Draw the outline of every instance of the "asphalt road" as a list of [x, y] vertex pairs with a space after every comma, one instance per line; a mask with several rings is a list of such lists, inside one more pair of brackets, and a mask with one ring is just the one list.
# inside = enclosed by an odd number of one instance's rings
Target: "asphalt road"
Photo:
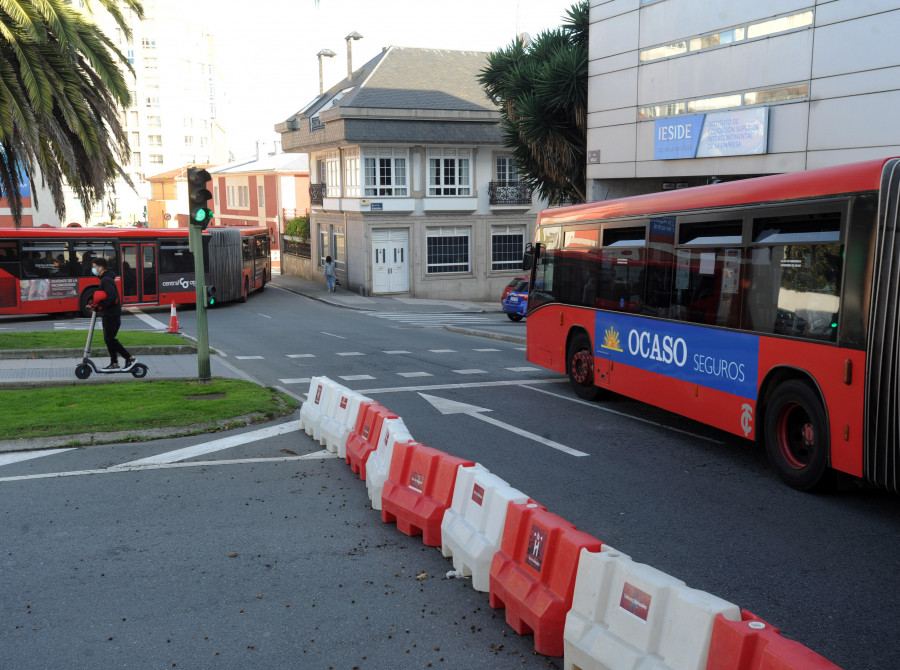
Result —
[[[303, 434], [287, 433], [210, 451], [153, 469], [133, 469], [122, 464], [219, 439], [211, 436], [73, 450], [0, 466], [0, 515], [4, 549], [0, 558], [0, 630], [13, 667], [265, 667], [294, 664], [300, 667], [562, 667], [562, 662], [531, 654], [531, 638], [517, 636], [466, 581], [443, 578], [452, 565], [417, 539], [403, 536], [368, 507], [364, 483]], [[623, 398], [584, 404], [553, 373], [530, 366], [517, 345], [443, 331], [440, 316], [369, 314], [331, 307], [272, 288], [244, 304], [227, 305], [210, 312], [210, 342], [236, 367], [258, 380], [301, 396], [313, 375], [326, 375], [373, 397], [401, 416], [414, 437], [425, 444], [480, 463], [567, 520], [634, 558], [749, 610], [844, 668], [895, 668], [900, 657], [900, 641], [893, 628], [900, 612], [900, 497], [879, 491], [848, 491], [827, 495], [801, 494], [781, 485], [758, 446]], [[441, 414], [422, 394], [482, 407], [494, 425], [467, 414]], [[192, 333], [193, 311], [178, 312], [182, 329]], [[588, 454], [577, 457], [553, 447], [553, 442]], [[516, 435], [495, 422], [516, 426], [534, 437]], [[501, 313], [483, 317], [505, 322]]]

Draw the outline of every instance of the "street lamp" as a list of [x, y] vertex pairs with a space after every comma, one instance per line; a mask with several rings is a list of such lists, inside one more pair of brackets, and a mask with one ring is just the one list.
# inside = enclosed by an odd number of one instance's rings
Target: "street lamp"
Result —
[[318, 59], [319, 71], [320, 95], [324, 93], [323, 71], [322, 58], [326, 57], [330, 58], [336, 56], [335, 52], [329, 49], [321, 49], [317, 55]]
[[362, 39], [362, 35], [355, 31], [353, 31], [345, 37], [347, 45], [347, 61], [348, 81], [352, 76], [352, 41]]

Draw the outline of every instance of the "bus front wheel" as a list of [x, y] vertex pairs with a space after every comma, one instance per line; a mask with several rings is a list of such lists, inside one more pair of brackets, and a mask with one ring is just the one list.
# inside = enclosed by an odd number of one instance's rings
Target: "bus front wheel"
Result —
[[764, 422], [765, 447], [770, 462], [784, 482], [798, 490], [810, 490], [823, 483], [828, 467], [828, 455], [830, 447], [830, 434], [824, 409], [818, 395], [809, 384], [798, 380], [790, 380], [778, 386], [769, 400]]
[[593, 353], [589, 337], [582, 333], [574, 337], [569, 347], [568, 358], [568, 370], [570, 382], [576, 394], [581, 398], [587, 400], [594, 400], [599, 397], [601, 390], [594, 383]]

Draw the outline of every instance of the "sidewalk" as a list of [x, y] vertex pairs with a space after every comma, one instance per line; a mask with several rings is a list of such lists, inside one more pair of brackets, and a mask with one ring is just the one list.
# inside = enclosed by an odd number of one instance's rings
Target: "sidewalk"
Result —
[[402, 313], [429, 313], [496, 312], [500, 311], [500, 300], [492, 301], [430, 300], [404, 297], [362, 296], [337, 286], [335, 292], [329, 292], [324, 283], [286, 275], [272, 274], [271, 285], [335, 306], [365, 311], [372, 311]]
[[[452, 314], [473, 313], [498, 314], [502, 312], [499, 298], [495, 301], [434, 300], [403, 297], [373, 296], [362, 296], [337, 287], [335, 292], [329, 292], [324, 283], [297, 277], [273, 274], [271, 285], [333, 306], [363, 311], [399, 314]], [[524, 346], [526, 342], [524, 324], [507, 324], [501, 320], [498, 324], [470, 325], [445, 325], [444, 329], [449, 331], [519, 344]]]
[[[92, 373], [87, 380], [78, 380], [75, 375], [75, 367], [82, 362], [80, 357], [26, 359], [0, 359], [0, 388], [24, 388], [53, 385], [78, 385], [134, 381], [132, 375], [128, 373], [108, 374]], [[148, 366], [149, 371], [145, 379], [158, 379], [192, 381], [198, 379], [197, 354], [174, 354], [172, 355], [137, 355], [138, 362]], [[210, 376], [224, 378], [243, 378], [240, 372], [218, 355], [210, 355]], [[108, 356], [104, 356], [93, 359], [96, 365], [102, 367], [109, 363]]]

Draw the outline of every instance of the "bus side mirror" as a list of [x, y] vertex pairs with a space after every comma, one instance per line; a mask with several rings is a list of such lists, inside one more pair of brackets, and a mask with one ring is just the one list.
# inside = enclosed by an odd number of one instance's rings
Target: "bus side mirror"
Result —
[[540, 249], [540, 244], [533, 245], [532, 243], [527, 243], [525, 249], [523, 256], [523, 271], [530, 271], [534, 266], [536, 258], [539, 257]]

